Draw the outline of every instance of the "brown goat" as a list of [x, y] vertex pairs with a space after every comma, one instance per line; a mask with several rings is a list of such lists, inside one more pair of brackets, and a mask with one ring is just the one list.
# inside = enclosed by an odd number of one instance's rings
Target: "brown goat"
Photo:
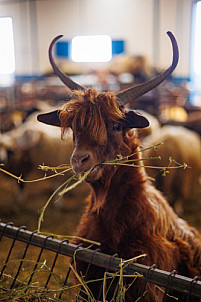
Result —
[[[38, 120], [44, 123], [62, 127], [63, 134], [68, 127], [73, 129], [74, 149], [71, 159], [72, 168], [77, 174], [92, 169], [86, 180], [91, 186], [91, 195], [89, 204], [79, 224], [76, 235], [80, 237], [101, 242], [101, 251], [112, 255], [117, 253], [119, 257], [127, 259], [144, 254], [148, 255], [138, 261], [149, 266], [155, 263], [158, 268], [168, 271], [176, 269], [179, 274], [191, 277], [201, 274], [201, 238], [198, 232], [175, 214], [160, 192], [156, 190], [150, 182], [140, 162], [139, 142], [133, 128], [140, 128], [147, 127], [149, 123], [146, 118], [133, 111], [127, 112], [123, 106], [127, 102], [140, 96], [157, 86], [169, 76], [176, 67], [178, 59], [178, 50], [176, 40], [172, 34], [168, 33], [173, 46], [173, 61], [171, 66], [163, 73], [154, 79], [116, 94], [111, 92], [99, 93], [94, 89], [87, 89], [76, 84], [57, 67], [52, 57], [52, 48], [55, 42], [60, 36], [53, 40], [49, 50], [50, 60], [54, 70], [60, 78], [72, 91], [71, 99], [61, 110], [39, 115]], [[129, 156], [139, 164], [137, 168], [120, 165], [115, 166], [103, 164], [108, 161], [114, 160], [120, 154], [124, 156]], [[135, 301], [141, 294], [143, 287], [142, 281], [136, 280], [126, 294], [126, 301]], [[148, 290], [144, 297], [144, 301], [154, 301], [157, 294], [160, 302], [163, 294], [152, 285], [148, 285]], [[92, 266], [86, 277], [86, 280], [103, 278], [103, 270]], [[89, 286], [96, 299], [99, 291], [97, 283], [91, 282]], [[78, 271], [85, 275], [86, 265], [80, 262], [77, 266]], [[113, 294], [112, 290], [106, 298], [109, 302]], [[79, 240], [75, 240], [76, 245], [81, 242]]]

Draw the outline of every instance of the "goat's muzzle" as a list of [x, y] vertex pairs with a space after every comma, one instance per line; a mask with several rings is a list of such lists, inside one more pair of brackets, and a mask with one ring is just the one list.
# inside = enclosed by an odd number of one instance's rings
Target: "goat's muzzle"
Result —
[[74, 151], [71, 158], [71, 163], [73, 170], [77, 173], [81, 172], [85, 172], [89, 169], [92, 167], [90, 167], [90, 163], [91, 155], [89, 153], [77, 151]]
[[97, 181], [102, 175], [102, 174], [104, 167], [100, 164], [102, 163], [97, 163], [92, 153], [82, 151], [74, 150], [74, 151], [71, 158], [71, 164], [74, 172], [80, 174], [78, 173], [86, 172], [90, 170], [90, 172], [85, 180], [87, 182], [92, 183]]

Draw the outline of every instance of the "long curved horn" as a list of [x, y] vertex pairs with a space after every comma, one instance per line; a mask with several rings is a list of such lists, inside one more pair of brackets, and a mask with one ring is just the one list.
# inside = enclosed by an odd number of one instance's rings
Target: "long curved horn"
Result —
[[64, 35], [60, 35], [56, 37], [55, 37], [51, 43], [49, 47], [49, 59], [53, 69], [56, 74], [67, 87], [71, 90], [85, 90], [85, 88], [76, 83], [68, 76], [59, 69], [54, 60], [52, 52], [53, 47], [56, 41], [60, 39]]
[[118, 93], [116, 95], [118, 99], [118, 105], [121, 106], [126, 104], [130, 101], [135, 99], [143, 95], [159, 85], [160, 84], [173, 72], [177, 65], [179, 57], [179, 52], [177, 42], [173, 34], [169, 31], [167, 33], [171, 41], [173, 50], [173, 54], [172, 65], [165, 71], [155, 78], [133, 87], [129, 88]]

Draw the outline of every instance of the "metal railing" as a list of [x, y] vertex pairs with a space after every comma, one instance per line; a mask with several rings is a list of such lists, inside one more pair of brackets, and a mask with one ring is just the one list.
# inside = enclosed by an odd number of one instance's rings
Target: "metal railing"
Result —
[[[37, 259], [29, 275], [26, 279], [26, 286], [30, 285], [39, 266], [41, 267], [42, 254], [46, 251], [50, 251], [54, 254], [51, 267], [48, 272], [47, 278], [43, 288], [47, 289], [48, 285], [56, 267], [59, 255], [62, 255], [71, 258], [71, 265], [67, 266], [67, 270], [62, 280], [62, 289], [68, 286], [69, 277], [73, 262], [77, 260], [85, 262], [91, 265], [95, 265], [114, 272], [118, 272], [121, 264], [123, 260], [114, 255], [112, 256], [104, 254], [97, 250], [82, 248], [81, 244], [78, 246], [70, 243], [66, 240], [61, 241], [56, 239], [52, 236], [47, 236], [39, 235], [36, 231], [32, 232], [28, 231], [25, 226], [16, 227], [10, 222], [5, 224], [1, 222], [0, 225], [0, 240], [7, 238], [11, 239], [5, 259], [0, 268], [0, 280], [5, 278], [9, 274], [5, 274], [10, 260], [12, 260], [13, 251], [17, 242], [23, 242], [23, 248], [20, 248], [22, 256], [21, 257], [16, 264], [17, 270], [12, 277], [12, 282], [8, 283], [10, 289], [16, 288], [19, 283], [18, 277], [23, 269], [23, 264], [26, 259], [27, 253], [31, 246], [34, 246], [38, 248], [37, 255]], [[163, 300], [165, 300], [169, 290], [173, 290], [179, 293], [182, 293], [184, 298], [182, 301], [188, 301], [192, 297], [198, 298], [197, 302], [201, 296], [201, 281], [196, 277], [193, 279], [178, 275], [175, 271], [171, 272], [167, 272], [156, 268], [154, 264], [150, 267], [136, 263], [131, 263], [124, 268], [124, 274], [133, 275], [137, 273], [141, 275], [141, 278], [144, 282], [144, 290], [148, 282], [154, 283], [156, 285], [164, 288]], [[5, 292], [8, 291], [8, 287], [5, 287], [1, 281], [0, 281], [0, 285]], [[60, 300], [64, 290], [61, 290], [56, 301]], [[0, 250], [4, 249], [4, 244], [1, 245]], [[140, 301], [143, 301], [143, 294]]]

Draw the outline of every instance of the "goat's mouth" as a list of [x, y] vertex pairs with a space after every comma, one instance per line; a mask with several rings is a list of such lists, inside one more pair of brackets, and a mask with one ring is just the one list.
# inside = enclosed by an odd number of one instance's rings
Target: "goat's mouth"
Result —
[[95, 165], [92, 169], [91, 168], [85, 180], [86, 182], [91, 183], [96, 181], [102, 176], [103, 166], [100, 164]]
[[88, 165], [80, 167], [78, 167], [74, 165], [72, 165], [73, 171], [75, 173], [80, 177], [78, 178], [83, 178], [84, 176], [84, 180], [89, 183], [93, 183], [97, 181], [102, 177], [105, 166], [100, 162], [96, 164], [95, 164], [91, 167]]

